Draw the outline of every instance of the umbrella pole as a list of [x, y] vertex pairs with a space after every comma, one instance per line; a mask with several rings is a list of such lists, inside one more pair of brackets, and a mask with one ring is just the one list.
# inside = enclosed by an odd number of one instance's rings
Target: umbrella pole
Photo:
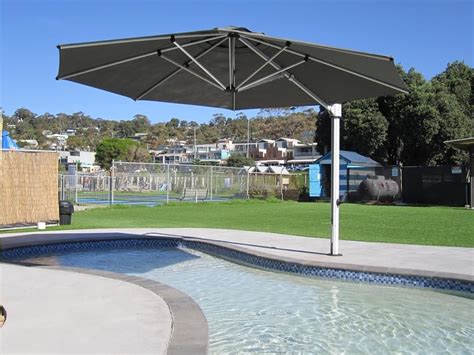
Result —
[[331, 242], [330, 255], [336, 256], [341, 255], [339, 252], [339, 209], [340, 203], [339, 199], [340, 163], [340, 120], [342, 116], [342, 104], [335, 104], [328, 107], [331, 117], [331, 196]]

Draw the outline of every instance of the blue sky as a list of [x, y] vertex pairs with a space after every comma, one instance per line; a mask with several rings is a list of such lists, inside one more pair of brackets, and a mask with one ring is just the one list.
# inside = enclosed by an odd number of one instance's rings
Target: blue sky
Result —
[[[56, 81], [58, 62], [57, 44], [190, 31], [234, 25], [275, 36], [382, 54], [391, 55], [406, 68], [414, 67], [428, 79], [445, 69], [448, 62], [460, 59], [473, 67], [473, 1], [453, 0], [363, 0], [329, 1], [291, 0], [242, 1], [236, 0], [209, 1], [107, 0], [0, 0], [0, 91], [0, 105], [7, 114], [12, 114], [17, 108], [26, 107], [38, 114], [82, 111], [92, 116], [110, 119], [130, 119], [137, 113], [146, 114], [153, 122], [166, 121], [173, 117], [207, 123], [214, 113], [222, 113], [232, 118], [237, 114], [227, 110], [151, 102], [136, 102], [124, 97], [66, 81]], [[245, 111], [250, 117], [257, 111]]]

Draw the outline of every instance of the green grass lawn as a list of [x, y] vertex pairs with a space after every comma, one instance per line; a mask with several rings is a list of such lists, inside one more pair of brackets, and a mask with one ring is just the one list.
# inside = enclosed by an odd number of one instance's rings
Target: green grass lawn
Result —
[[[326, 203], [306, 203], [252, 200], [214, 203], [175, 203], [154, 207], [119, 206], [92, 209], [74, 213], [72, 225], [59, 227], [50, 229], [118, 228], [133, 227], [198, 227], [221, 228], [271, 232], [312, 237], [330, 237], [330, 205]], [[474, 247], [474, 212], [462, 208], [432, 207], [382, 206], [373, 205], [343, 204], [341, 208], [341, 239], [380, 242], [467, 247]]]

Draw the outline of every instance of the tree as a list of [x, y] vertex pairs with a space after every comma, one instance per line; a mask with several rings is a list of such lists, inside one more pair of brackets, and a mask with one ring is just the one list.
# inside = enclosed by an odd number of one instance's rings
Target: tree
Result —
[[148, 161], [150, 158], [148, 153], [142, 144], [131, 139], [111, 138], [103, 140], [98, 144], [95, 157], [98, 164], [103, 168], [109, 170], [113, 160], [134, 161]]
[[368, 99], [357, 101], [343, 105], [343, 112], [344, 112], [341, 136], [342, 147], [347, 150], [357, 151], [361, 154], [372, 157], [377, 161], [384, 161], [386, 156], [384, 147], [387, 138], [388, 122], [379, 110], [375, 99]]
[[150, 155], [147, 149], [141, 144], [133, 144], [135, 145], [130, 145], [127, 149], [127, 153], [124, 158], [125, 161], [134, 162], [149, 162], [151, 159]]
[[35, 118], [37, 116], [36, 115], [26, 108], [19, 108], [21, 109], [17, 109], [11, 118], [12, 118], [14, 122], [21, 122], [25, 121], [28, 122]]
[[[392, 97], [382, 97], [378, 99], [379, 109], [389, 122], [387, 144], [387, 160], [389, 164], [423, 165], [450, 164], [464, 160], [463, 154], [445, 145], [443, 141], [463, 137], [472, 134], [472, 116], [467, 114], [466, 103], [459, 99], [440, 78], [448, 75], [436, 77], [430, 82], [425, 81], [421, 74], [416, 72], [413, 68], [406, 72], [399, 66], [400, 73], [409, 90], [409, 94], [403, 94]], [[451, 72], [450, 78], [454, 80]]]
[[139, 114], [136, 114], [133, 119], [132, 122], [134, 129], [135, 133], [143, 133], [149, 131], [151, 125], [150, 121], [147, 116]]
[[82, 136], [69, 136], [67, 140], [67, 148], [70, 150], [79, 150], [90, 147], [86, 139]]
[[[463, 160], [463, 153], [446, 146], [443, 141], [466, 136], [472, 131], [472, 121], [466, 113], [467, 90], [450, 89], [443, 78], [449, 78], [449, 82], [463, 83], [461, 87], [467, 87], [470, 71], [457, 64], [454, 68], [448, 66], [449, 74], [441, 75], [429, 82], [425, 80], [421, 74], [412, 69], [406, 72], [400, 67], [398, 68], [402, 78], [409, 89], [409, 93], [375, 99], [358, 100], [343, 105], [343, 115], [341, 125], [341, 147], [367, 155], [379, 161], [391, 164], [418, 165], [453, 164]], [[331, 141], [331, 121], [327, 112], [322, 108], [317, 120], [316, 139], [320, 152], [324, 153]], [[459, 73], [460, 78], [456, 79], [454, 73]]]
[[[443, 141], [472, 135], [473, 120], [471, 114], [469, 82], [472, 78], [472, 70], [459, 63], [448, 66], [447, 71], [427, 82], [421, 74], [412, 69], [405, 73], [402, 67], [398, 67], [400, 75], [409, 89], [409, 93], [375, 99], [357, 100], [343, 106], [343, 117], [341, 127], [341, 146], [346, 149], [354, 150], [380, 161], [390, 164], [421, 165], [452, 164], [462, 162], [466, 155], [445, 145]], [[330, 146], [330, 121], [328, 113], [322, 110], [318, 117], [317, 140], [320, 152], [324, 152], [324, 147]]]
[[180, 120], [177, 118], [173, 118], [171, 119], [170, 120], [170, 121], [166, 123], [166, 126], [173, 129], [177, 129], [178, 128], [180, 124]]
[[450, 92], [448, 87], [439, 87], [435, 84], [432, 89], [434, 90], [430, 104], [437, 109], [439, 116], [438, 131], [434, 134], [430, 143], [431, 149], [431, 154], [430, 158], [431, 164], [458, 164], [467, 161], [468, 157], [467, 153], [451, 147], [445, 144], [444, 141], [472, 136], [474, 134], [473, 129], [473, 117], [466, 113], [466, 108], [456, 96], [456, 95]]
[[[387, 135], [388, 122], [379, 110], [377, 103], [374, 99], [366, 99], [351, 102], [343, 105], [343, 116], [341, 124], [341, 135], [340, 144], [342, 149], [356, 151], [360, 153], [371, 157], [378, 161], [385, 161], [385, 152], [384, 145], [386, 141]], [[323, 154], [330, 150], [331, 144], [331, 119], [329, 113], [325, 109], [321, 109], [317, 120], [316, 141], [318, 144], [318, 151]]]
[[474, 97], [474, 91], [472, 90], [472, 86], [474, 79], [474, 69], [470, 67], [463, 62], [457, 61], [448, 64], [446, 70], [435, 76], [432, 80], [433, 85], [438, 86], [443, 86], [447, 91], [455, 96], [461, 107], [464, 112], [471, 117], [473, 113]]
[[210, 121], [209, 125], [212, 126], [216, 126], [220, 127], [224, 126], [227, 120], [225, 116], [223, 114], [219, 113], [215, 114], [214, 114], [212, 119]]
[[227, 166], [232, 167], [236, 167], [251, 166], [255, 164], [255, 162], [253, 159], [245, 157], [246, 156], [232, 154], [227, 160]]
[[328, 111], [322, 107], [318, 114], [316, 122], [315, 141], [317, 144], [317, 149], [320, 154], [324, 154], [330, 150], [331, 144], [331, 118]]

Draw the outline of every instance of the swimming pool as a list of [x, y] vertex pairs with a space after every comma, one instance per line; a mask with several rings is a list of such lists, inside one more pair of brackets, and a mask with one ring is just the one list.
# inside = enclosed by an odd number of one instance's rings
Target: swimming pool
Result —
[[392, 352], [469, 354], [473, 349], [474, 328], [472, 321], [474, 314], [473, 300], [453, 295], [421, 289], [389, 287], [315, 279], [265, 271], [239, 265], [186, 248], [146, 247], [137, 246], [129, 248], [56, 252], [41, 257], [64, 266], [92, 268], [140, 276], [168, 284], [187, 293], [200, 305], [208, 320], [210, 337], [210, 353], [220, 354], [241, 352], [272, 353], [382, 353]]

